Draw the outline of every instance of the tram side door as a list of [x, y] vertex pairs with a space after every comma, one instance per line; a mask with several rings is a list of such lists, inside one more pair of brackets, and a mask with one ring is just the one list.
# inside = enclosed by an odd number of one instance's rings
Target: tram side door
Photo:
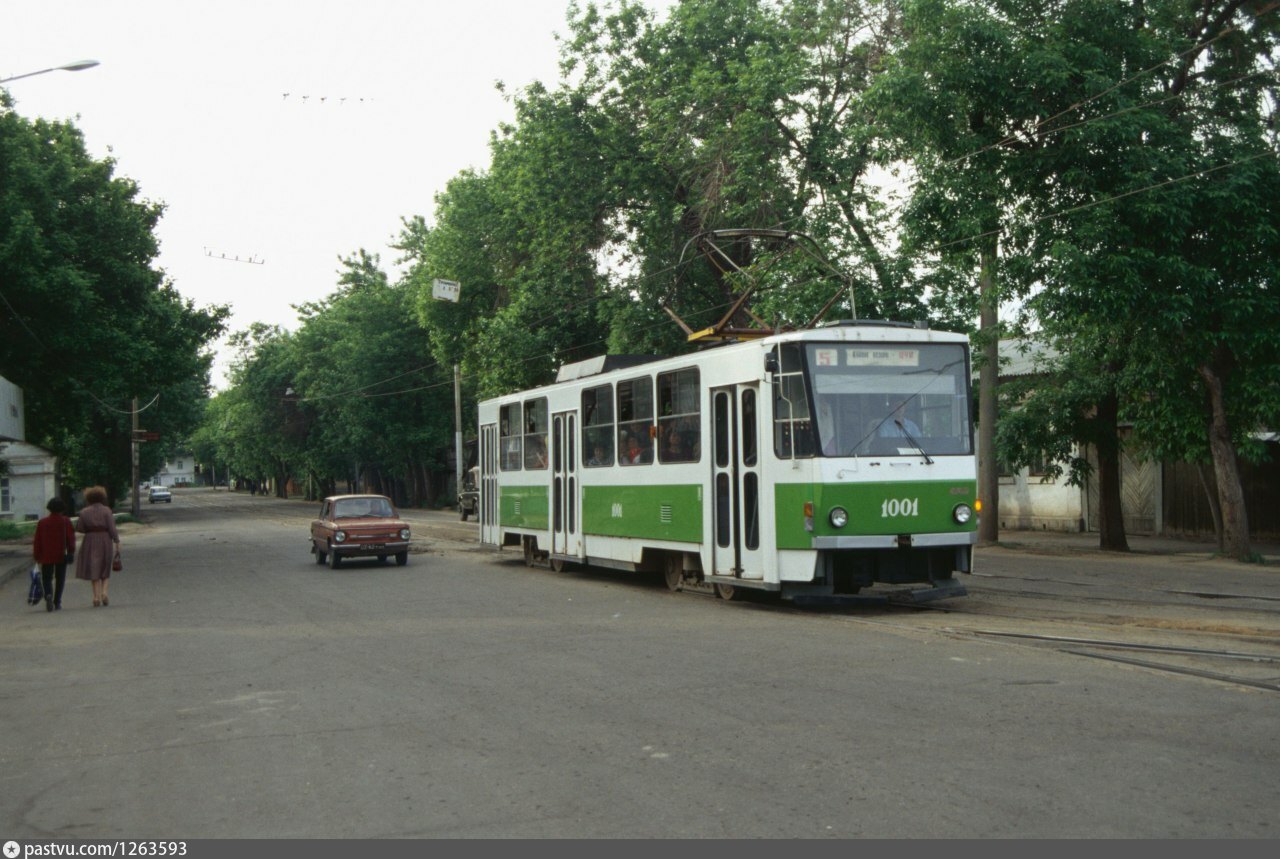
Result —
[[557, 413], [552, 416], [552, 484], [551, 491], [552, 513], [552, 554], [576, 557], [582, 557], [582, 543], [579, 512], [580, 492], [577, 457], [577, 413], [572, 411]]
[[712, 389], [712, 513], [715, 575], [752, 579], [763, 579], [763, 555], [760, 544], [760, 419], [758, 382]]
[[480, 466], [479, 501], [480, 540], [482, 544], [497, 545], [499, 540], [497, 466], [498, 441], [496, 424], [486, 424], [481, 426], [480, 450], [479, 461]]

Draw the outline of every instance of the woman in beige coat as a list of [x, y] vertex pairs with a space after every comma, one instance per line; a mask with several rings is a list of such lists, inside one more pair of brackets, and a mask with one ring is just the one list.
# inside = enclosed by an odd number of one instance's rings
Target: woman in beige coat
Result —
[[110, 508], [106, 506], [107, 494], [104, 488], [96, 486], [84, 491], [85, 506], [79, 513], [75, 529], [84, 535], [76, 559], [76, 578], [91, 581], [93, 589], [93, 603], [95, 607], [108, 605], [108, 584], [114, 558], [120, 547], [120, 542], [113, 514]]

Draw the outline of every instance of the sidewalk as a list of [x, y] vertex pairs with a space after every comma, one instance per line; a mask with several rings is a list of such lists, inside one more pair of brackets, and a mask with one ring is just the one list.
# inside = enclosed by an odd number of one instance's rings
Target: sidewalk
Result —
[[[1106, 551], [1099, 548], [1099, 534], [1095, 532], [1070, 532], [1005, 530], [999, 534], [999, 545], [1003, 548], [1053, 554], [1072, 552], [1094, 552], [1110, 558], [1123, 558], [1126, 554]], [[1197, 557], [1207, 560], [1214, 559], [1217, 553], [1217, 544], [1212, 539], [1200, 540], [1158, 536], [1128, 535], [1127, 540], [1131, 555], [1171, 555]], [[1280, 565], [1280, 543], [1254, 542], [1251, 549], [1263, 558], [1265, 566]]]

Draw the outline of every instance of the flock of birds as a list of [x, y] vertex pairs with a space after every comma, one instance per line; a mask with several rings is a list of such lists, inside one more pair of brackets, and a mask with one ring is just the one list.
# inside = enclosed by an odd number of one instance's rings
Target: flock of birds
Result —
[[[361, 97], [357, 99], [350, 99], [354, 102], [360, 103], [373, 102], [372, 98]], [[341, 105], [347, 101], [349, 97], [341, 97], [332, 100]], [[331, 100], [329, 96], [322, 96], [317, 98], [319, 103], [324, 103]], [[307, 95], [303, 95], [298, 97], [305, 105], [312, 96]], [[282, 94], [283, 100], [287, 100], [291, 97], [291, 93], [286, 92]]]

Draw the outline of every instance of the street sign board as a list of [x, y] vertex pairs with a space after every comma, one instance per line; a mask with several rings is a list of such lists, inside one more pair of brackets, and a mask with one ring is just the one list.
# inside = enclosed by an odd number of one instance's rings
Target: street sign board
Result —
[[433, 280], [433, 298], [440, 300], [450, 301], [455, 303], [459, 301], [460, 291], [460, 284], [457, 282], [438, 278]]
[[134, 440], [141, 442], [154, 441], [158, 441], [160, 436], [159, 432], [151, 432], [139, 430], [134, 432]]

